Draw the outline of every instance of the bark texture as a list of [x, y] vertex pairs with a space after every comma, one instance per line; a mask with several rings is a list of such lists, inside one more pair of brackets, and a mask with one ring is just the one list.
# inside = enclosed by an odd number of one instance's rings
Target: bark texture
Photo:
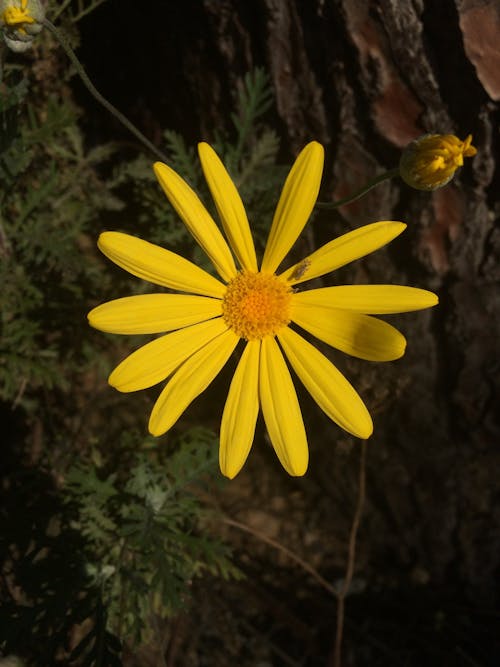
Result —
[[[164, 126], [178, 128], [193, 141], [213, 138], [213, 130], [226, 123], [231, 96], [247, 71], [259, 64], [269, 72], [275, 93], [275, 124], [282, 136], [283, 156], [288, 159], [313, 137], [326, 145], [327, 160], [322, 199], [344, 197], [379, 172], [397, 165], [401, 148], [425, 132], [455, 133], [462, 138], [472, 132], [478, 152], [451, 185], [432, 193], [418, 193], [393, 180], [335, 215], [319, 215], [313, 226], [315, 245], [359, 225], [382, 219], [401, 219], [409, 224], [406, 233], [387, 248], [341, 271], [338, 282], [383, 282], [416, 285], [437, 291], [441, 303], [434, 311], [392, 319], [408, 337], [408, 351], [402, 361], [376, 367], [364, 362], [344, 361], [346, 371], [374, 411], [376, 428], [368, 453], [368, 503], [361, 535], [360, 568], [372, 583], [375, 577], [466, 591], [474, 601], [489, 607], [494, 599], [493, 578], [498, 565], [500, 510], [495, 490], [498, 466], [499, 279], [500, 105], [500, 6], [496, 0], [229, 0], [185, 1], [151, 16], [150, 34], [131, 60], [114, 61], [112, 53], [96, 75], [106, 90], [109, 75], [137, 80], [141, 59], [158, 63], [156, 71], [143, 72], [144, 88], [117, 101], [154, 134], [153, 116]], [[243, 518], [298, 545], [314, 561], [315, 545], [322, 543], [316, 566], [334, 576], [345, 559], [341, 546], [351, 519], [355, 456], [334, 428], [312, 411], [308, 426], [312, 443], [311, 484], [262, 484], [258, 503], [252, 496]], [[285, 512], [275, 526], [277, 497], [285, 498], [288, 511], [302, 507], [308, 527], [287, 526]], [[134, 24], [132, 3], [125, 22]], [[91, 53], [85, 55], [92, 71]], [[124, 31], [123, 40], [133, 43]], [[339, 510], [332, 519], [332, 506]]]

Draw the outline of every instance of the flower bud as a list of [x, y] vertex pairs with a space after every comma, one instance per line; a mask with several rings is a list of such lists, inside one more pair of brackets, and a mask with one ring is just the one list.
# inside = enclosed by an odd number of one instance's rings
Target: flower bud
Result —
[[464, 141], [453, 135], [428, 134], [420, 137], [408, 145], [403, 151], [399, 166], [400, 176], [409, 186], [421, 190], [434, 190], [447, 184], [453, 177], [457, 169], [463, 166], [463, 157], [473, 157], [477, 151], [471, 143], [473, 135], [468, 135]]
[[16, 52], [26, 51], [31, 45], [34, 38], [42, 29], [42, 23], [44, 19], [45, 12], [40, 0], [0, 0], [0, 24], [7, 46]]

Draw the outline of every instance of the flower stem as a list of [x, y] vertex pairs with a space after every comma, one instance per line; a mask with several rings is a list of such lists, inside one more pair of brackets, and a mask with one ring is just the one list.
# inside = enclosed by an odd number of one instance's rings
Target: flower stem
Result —
[[399, 168], [395, 168], [385, 172], [374, 178], [353, 194], [339, 200], [332, 202], [316, 202], [316, 208], [323, 210], [332, 210], [344, 205], [352, 203], [363, 196], [382, 181], [389, 179], [395, 176], [399, 175]]
[[168, 162], [166, 155], [151, 143], [130, 121], [97, 90], [89, 78], [79, 60], [66, 39], [49, 20], [44, 19], [43, 24], [54, 36], [63, 49], [74, 66], [80, 78], [87, 89], [96, 100], [109, 112], [114, 116], [145, 146], [158, 158], [163, 162]]

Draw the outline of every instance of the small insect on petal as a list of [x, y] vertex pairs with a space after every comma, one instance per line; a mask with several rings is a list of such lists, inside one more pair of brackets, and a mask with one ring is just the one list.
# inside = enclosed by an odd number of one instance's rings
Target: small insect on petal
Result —
[[311, 260], [308, 258], [306, 258], [296, 266], [290, 277], [291, 280], [296, 280], [302, 278], [305, 274], [309, 268], [311, 264]]

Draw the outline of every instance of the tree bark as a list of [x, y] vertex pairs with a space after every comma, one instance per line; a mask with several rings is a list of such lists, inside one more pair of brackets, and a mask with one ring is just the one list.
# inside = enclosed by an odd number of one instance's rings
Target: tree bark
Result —
[[[396, 318], [408, 339], [408, 353], [400, 362], [374, 367], [367, 363], [348, 362], [346, 370], [375, 413], [375, 433], [368, 447], [367, 526], [361, 530], [366, 570], [428, 583], [466, 588], [476, 601], [491, 603], [493, 574], [498, 565], [500, 511], [495, 498], [500, 428], [498, 417], [499, 250], [500, 134], [500, 6], [493, 0], [206, 0], [182, 2], [151, 17], [149, 41], [156, 42], [156, 24], [161, 25], [163, 40], [154, 47], [158, 70], [144, 74], [140, 105], [130, 101], [137, 93], [117, 102], [155, 133], [152, 117], [164, 127], [179, 128], [190, 140], [211, 139], [215, 129], [227, 124], [231, 99], [244, 74], [256, 65], [264, 66], [271, 78], [275, 97], [275, 123], [283, 139], [283, 152], [290, 160], [309, 139], [322, 141], [328, 154], [321, 199], [344, 197], [380, 172], [397, 165], [402, 147], [423, 133], [454, 133], [462, 139], [471, 132], [478, 152], [451, 184], [433, 193], [416, 192], [398, 181], [380, 186], [363, 199], [333, 215], [320, 214], [312, 225], [316, 245], [352, 228], [381, 219], [400, 219], [408, 223], [406, 234], [385, 249], [343, 270], [340, 282], [385, 282], [420, 286], [438, 292], [441, 304], [432, 311]], [[335, 455], [331, 443], [339, 440], [338, 430], [321, 426], [323, 444], [314, 446], [310, 474], [330, 503], [344, 503], [341, 481], [332, 472]], [[124, 60], [112, 76], [134, 76], [134, 62]], [[101, 88], [106, 89], [107, 63], [100, 72]], [[141, 41], [142, 60], [152, 57], [147, 45]], [[323, 562], [336, 561], [324, 544]], [[318, 520], [326, 531], [328, 509]], [[91, 53], [83, 54], [92, 68]]]

